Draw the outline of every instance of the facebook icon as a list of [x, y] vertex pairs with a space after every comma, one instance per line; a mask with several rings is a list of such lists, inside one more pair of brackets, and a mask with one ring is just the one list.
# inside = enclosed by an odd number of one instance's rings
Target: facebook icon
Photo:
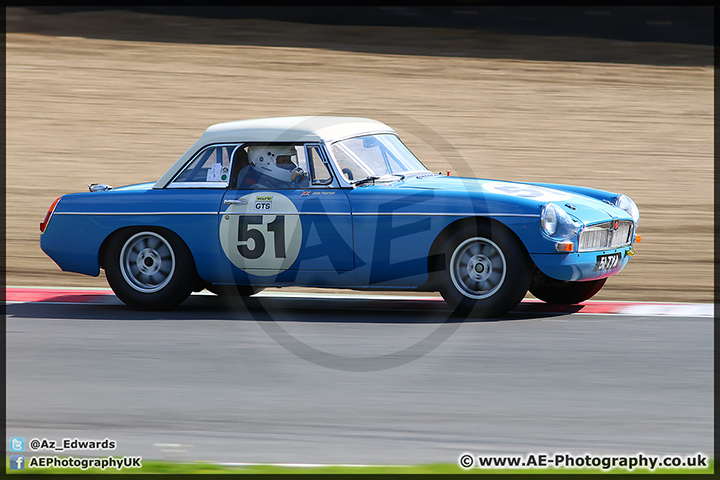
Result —
[[10, 469], [13, 470], [23, 470], [24, 468], [24, 456], [22, 455], [11, 455], [10, 458]]

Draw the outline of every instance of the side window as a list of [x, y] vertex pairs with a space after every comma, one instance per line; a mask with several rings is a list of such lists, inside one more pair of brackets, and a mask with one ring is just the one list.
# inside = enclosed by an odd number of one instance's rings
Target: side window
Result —
[[244, 167], [238, 168], [240, 164], [236, 158], [237, 181], [232, 182], [239, 189], [269, 190], [280, 189], [290, 189], [307, 188], [310, 184], [304, 146], [300, 145], [288, 144], [250, 144], [240, 153], [245, 153]]
[[325, 185], [332, 182], [332, 176], [327, 166], [323, 160], [318, 146], [311, 146], [307, 148], [308, 162], [311, 168], [312, 180], [313, 185]]
[[236, 146], [233, 145], [208, 147], [199, 152], [195, 157], [181, 172], [171, 184], [177, 186], [207, 186], [223, 186], [227, 185], [229, 175], [230, 161], [232, 153]]

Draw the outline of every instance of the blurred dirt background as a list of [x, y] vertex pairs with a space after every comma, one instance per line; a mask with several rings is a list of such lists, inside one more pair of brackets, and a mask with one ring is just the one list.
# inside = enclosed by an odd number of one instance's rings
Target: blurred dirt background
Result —
[[713, 150], [714, 94], [713, 47], [580, 38], [497, 35], [473, 31], [415, 28], [332, 26], [252, 20], [215, 20], [107, 11], [45, 16], [22, 8], [6, 8], [6, 65], [7, 285], [108, 287], [104, 279], [63, 272], [39, 250], [39, 225], [52, 201], [61, 194], [86, 190], [91, 181], [119, 185], [156, 180], [211, 124], [234, 119], [283, 115], [334, 114], [367, 116], [389, 123], [431, 170], [466, 176], [585, 185], [628, 194], [640, 206], [642, 242], [627, 269], [609, 281], [596, 299], [687, 302], [713, 302]]

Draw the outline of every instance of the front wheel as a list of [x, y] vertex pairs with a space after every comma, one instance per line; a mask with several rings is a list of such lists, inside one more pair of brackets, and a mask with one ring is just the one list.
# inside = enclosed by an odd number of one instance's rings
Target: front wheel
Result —
[[110, 241], [104, 261], [107, 280], [117, 297], [130, 307], [143, 310], [163, 310], [175, 307], [187, 298], [192, 291], [196, 274], [192, 255], [179, 237], [171, 232], [140, 229], [134, 229], [117, 235]]
[[553, 281], [540, 285], [531, 287], [529, 292], [539, 299], [547, 303], [558, 304], [575, 304], [589, 299], [599, 292], [608, 278], [602, 278], [602, 279], [578, 282], [571, 282]]
[[449, 245], [444, 252], [444, 267], [439, 273], [439, 281], [440, 293], [448, 304], [458, 313], [483, 317], [501, 316], [516, 306], [526, 294], [532, 277], [531, 263], [522, 243], [509, 231], [501, 226], [484, 226], [480, 225], [462, 229], [453, 235], [445, 245]]

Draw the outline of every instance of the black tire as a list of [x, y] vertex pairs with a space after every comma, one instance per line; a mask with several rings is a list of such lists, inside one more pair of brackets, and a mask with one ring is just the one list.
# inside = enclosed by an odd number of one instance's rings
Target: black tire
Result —
[[242, 297], [246, 297], [251, 296], [264, 290], [264, 287], [248, 285], [219, 285], [207, 284], [206, 289], [218, 296], [226, 297], [238, 295]]
[[604, 278], [599, 280], [576, 282], [551, 281], [540, 285], [534, 286], [530, 288], [530, 292], [539, 299], [547, 303], [556, 304], [575, 304], [589, 299], [599, 292], [608, 278]]
[[517, 237], [503, 226], [497, 225], [479, 225], [464, 228], [453, 234], [445, 244], [445, 248], [440, 271], [435, 274], [441, 295], [457, 314], [481, 317], [493, 317], [502, 316], [519, 304], [527, 292], [532, 276], [532, 264], [524, 247]]
[[192, 255], [182, 240], [175, 233], [165, 230], [146, 228], [137, 228], [124, 231], [112, 238], [108, 246], [103, 263], [109, 285], [120, 300], [131, 308], [142, 310], [165, 310], [173, 308], [188, 298], [196, 282], [197, 275]]

